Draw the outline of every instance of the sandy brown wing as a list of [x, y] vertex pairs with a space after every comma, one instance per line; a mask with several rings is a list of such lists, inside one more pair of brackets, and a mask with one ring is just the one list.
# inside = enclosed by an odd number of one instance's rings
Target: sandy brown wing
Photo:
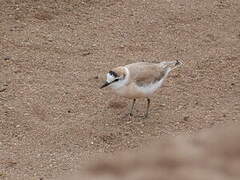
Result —
[[143, 64], [140, 66], [135, 66], [134, 71], [130, 71], [132, 72], [132, 79], [138, 86], [142, 86], [157, 82], [158, 81], [159, 81], [164, 77], [165, 73], [162, 68], [158, 66], [155, 64], [149, 64], [145, 63], [147, 64]]

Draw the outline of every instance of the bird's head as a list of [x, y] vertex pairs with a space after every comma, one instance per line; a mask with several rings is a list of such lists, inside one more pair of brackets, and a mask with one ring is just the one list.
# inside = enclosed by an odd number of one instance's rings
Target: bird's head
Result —
[[106, 82], [99, 88], [103, 88], [107, 86], [112, 86], [116, 85], [120, 83], [124, 80], [126, 76], [126, 72], [124, 68], [122, 67], [117, 67], [119, 68], [115, 68], [111, 70], [107, 73], [107, 77]]

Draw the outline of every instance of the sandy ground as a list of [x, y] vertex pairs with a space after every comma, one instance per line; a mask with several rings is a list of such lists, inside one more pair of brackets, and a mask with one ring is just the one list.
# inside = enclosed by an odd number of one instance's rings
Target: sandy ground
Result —
[[[28, 180], [53, 178], [80, 170], [89, 159], [106, 154], [137, 149], [151, 140], [182, 134], [194, 134], [204, 129], [238, 122], [240, 117], [240, 16], [240, 0], [131, 0], [127, 1], [107, 0], [58, 0], [23, 0], [7, 1], [1, 0], [0, 5], [0, 179], [21, 179]], [[113, 67], [139, 61], [157, 61], [182, 59], [184, 65], [172, 72], [162, 88], [153, 98], [148, 119], [142, 119], [146, 106], [146, 100], [137, 101], [134, 117], [130, 118], [125, 116], [130, 106], [131, 101], [115, 96], [109, 89], [99, 90], [100, 86], [104, 80], [106, 72]]]

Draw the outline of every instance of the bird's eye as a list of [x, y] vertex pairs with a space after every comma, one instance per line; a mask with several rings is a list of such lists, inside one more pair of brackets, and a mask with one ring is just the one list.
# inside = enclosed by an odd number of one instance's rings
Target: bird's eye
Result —
[[118, 76], [116, 72], [112, 71], [109, 71], [109, 74], [115, 77], [117, 77]]

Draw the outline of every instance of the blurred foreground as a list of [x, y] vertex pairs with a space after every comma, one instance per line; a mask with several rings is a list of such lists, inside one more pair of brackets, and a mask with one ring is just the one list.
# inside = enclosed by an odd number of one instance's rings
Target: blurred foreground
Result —
[[[212, 129], [204, 132], [194, 137], [189, 137], [183, 136], [167, 140], [151, 146], [151, 148], [146, 149], [142, 152], [134, 153], [128, 153], [122, 154], [110, 160], [104, 160], [90, 165], [85, 176], [78, 175], [72, 178], [72, 180], [78, 180], [82, 179], [89, 180], [148, 180], [153, 180], [157, 179], [166, 180], [176, 179], [181, 180], [203, 180], [207, 179], [216, 180], [232, 180], [240, 178], [240, 144], [238, 143], [240, 138], [240, 126], [232, 128], [228, 127], [219, 129]], [[69, 179], [65, 177], [64, 179]]]

